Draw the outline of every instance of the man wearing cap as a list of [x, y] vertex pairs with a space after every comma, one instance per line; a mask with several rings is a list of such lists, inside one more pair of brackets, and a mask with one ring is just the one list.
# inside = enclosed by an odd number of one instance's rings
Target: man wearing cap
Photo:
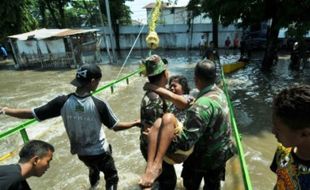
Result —
[[100, 67], [94, 64], [84, 64], [77, 71], [75, 79], [70, 83], [76, 87], [76, 91], [70, 94], [58, 96], [44, 105], [31, 109], [17, 109], [5, 107], [0, 108], [0, 113], [11, 116], [24, 119], [27, 118], [34, 118], [40, 121], [54, 117], [61, 116], [70, 142], [72, 154], [77, 154], [79, 159], [89, 168], [89, 179], [92, 188], [97, 186], [100, 176], [100, 171], [103, 171], [105, 177], [107, 190], [116, 190], [118, 181], [119, 180], [117, 170], [114, 163], [111, 146], [107, 141], [102, 127], [102, 123], [107, 127], [116, 131], [130, 128], [140, 123], [139, 121], [127, 122], [120, 122], [115, 115], [107, 102], [93, 96], [91, 92], [95, 91], [101, 79], [102, 75]]
[[[153, 91], [147, 90], [141, 102], [140, 114], [142, 126], [140, 136], [140, 149], [143, 156], [149, 163], [148, 158], [148, 149], [152, 149], [148, 143], [148, 138], [146, 134], [148, 133], [148, 129], [152, 126], [157, 119], [162, 117], [165, 112], [167, 112], [167, 107], [168, 109], [170, 103], [165, 100]], [[148, 77], [149, 82], [156, 85], [161, 87], [165, 87], [168, 82], [169, 75], [166, 67], [167, 62], [165, 59], [161, 59], [158, 55], [152, 55], [142, 62], [145, 69], [143, 74]], [[167, 163], [163, 161], [163, 167], [161, 175], [157, 179], [160, 190], [171, 189], [175, 189], [176, 183], [176, 175], [175, 171], [174, 166]], [[141, 185], [142, 180], [139, 184]]]

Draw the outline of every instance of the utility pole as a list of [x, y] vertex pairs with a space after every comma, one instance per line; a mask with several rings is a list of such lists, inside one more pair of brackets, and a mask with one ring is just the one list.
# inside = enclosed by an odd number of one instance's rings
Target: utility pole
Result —
[[[102, 12], [100, 5], [100, 4], [99, 0], [97, 0], [98, 8], [99, 8], [99, 12], [101, 24], [102, 29], [103, 33], [101, 37], [102, 40], [104, 37], [104, 41], [106, 48], [109, 59], [109, 62], [112, 63], [113, 63], [114, 58], [111, 57], [114, 55], [111, 56], [108, 44], [106, 37], [105, 29], [104, 28], [104, 24]], [[100, 42], [99, 47], [101, 44], [101, 39]]]
[[109, 28], [110, 39], [112, 52], [113, 60], [115, 62], [117, 61], [115, 51], [115, 44], [114, 33], [112, 28], [111, 19], [110, 13], [109, 0], [105, 0], [106, 8], [108, 22]]

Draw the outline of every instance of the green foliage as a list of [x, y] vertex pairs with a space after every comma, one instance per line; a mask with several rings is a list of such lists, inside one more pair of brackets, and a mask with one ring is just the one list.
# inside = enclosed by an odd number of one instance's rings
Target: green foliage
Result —
[[119, 19], [120, 21], [120, 25], [128, 25], [132, 24], [131, 18], [130, 14], [131, 16], [132, 10], [131, 12], [130, 7], [127, 6], [123, 3], [121, 6], [122, 14], [121, 14]]
[[[310, 14], [308, 13], [310, 9], [310, 0], [262, 0], [258, 1], [248, 0], [191, 0], [188, 6], [188, 10], [192, 10], [195, 16], [205, 13], [212, 18], [212, 22], [216, 24], [218, 17], [222, 25], [226, 26], [230, 24], [236, 24], [240, 20], [239, 27], [248, 28], [251, 26], [259, 25], [263, 22], [269, 21], [270, 24], [267, 36], [267, 47], [263, 61], [263, 67], [270, 67], [272, 64], [274, 56], [274, 52], [276, 52], [278, 35], [280, 28], [289, 28], [288, 33], [295, 37], [299, 42], [303, 42], [303, 35], [310, 30]], [[217, 28], [213, 23], [213, 33], [217, 33]], [[213, 38], [217, 35], [213, 34]]]
[[100, 12], [98, 6], [97, 1], [79, 0], [77, 1], [73, 1], [71, 2], [71, 6], [66, 9], [67, 20], [69, 21], [70, 25], [70, 27], [94, 27], [101, 26]]
[[[110, 11], [112, 24], [115, 25], [119, 24], [120, 25], [126, 25], [131, 24], [131, 19], [130, 14], [132, 13], [127, 5], [125, 5], [125, 0], [109, 0]], [[105, 15], [106, 15], [106, 7], [104, 2], [106, 1], [102, 0], [100, 2], [102, 13]]]
[[[98, 2], [100, 2], [102, 7], [104, 17], [103, 20], [106, 21], [105, 13], [104, 0], [10, 0], [6, 0], [1, 2], [0, 16], [1, 14], [0, 25], [2, 31], [0, 35], [0, 42], [5, 40], [6, 37], [10, 35], [26, 32], [38, 28], [70, 28], [74, 27], [78, 28], [83, 27], [92, 27], [101, 26], [100, 16]], [[125, 5], [125, 0], [109, 0], [112, 23], [123, 25], [131, 24], [131, 20], [130, 16], [131, 12], [128, 6]]]
[[1, 5], [0, 14], [1, 15], [0, 24], [1, 31], [0, 36], [0, 42], [2, 42], [6, 41], [7, 36], [29, 31], [37, 27], [37, 22], [33, 16], [31, 14], [29, 10], [33, 5], [32, 1], [30, 0], [15, 0], [13, 1], [2, 1]]
[[189, 2], [187, 7], [188, 11], [192, 11], [192, 16], [194, 17], [199, 16], [202, 12], [203, 14], [203, 9], [201, 9], [201, 7], [200, 0], [190, 0], [190, 2]]
[[[41, 11], [42, 17], [43, 19], [44, 17], [43, 15], [45, 14], [45, 20], [42, 20], [43, 23], [48, 27], [52, 26], [53, 27], [60, 28], [64, 28], [68, 27], [67, 22], [66, 14], [66, 10], [64, 10], [68, 7], [71, 0], [37, 0], [37, 2], [43, 6]], [[52, 23], [50, 22], [48, 21], [52, 21]]]
[[310, 14], [307, 13], [310, 9], [310, 0], [297, 1], [287, 0], [263, 0], [259, 1], [247, 0], [190, 0], [188, 7], [188, 9], [193, 11], [195, 17], [203, 13], [205, 13], [212, 18], [212, 15], [216, 15], [219, 14], [221, 23], [226, 26], [230, 24], [235, 24], [238, 20], [242, 20], [240, 26], [246, 27], [260, 23], [268, 20], [278, 18], [278, 28], [287, 27], [294, 23], [300, 23], [302, 26], [307, 28], [307, 26], [310, 20]]

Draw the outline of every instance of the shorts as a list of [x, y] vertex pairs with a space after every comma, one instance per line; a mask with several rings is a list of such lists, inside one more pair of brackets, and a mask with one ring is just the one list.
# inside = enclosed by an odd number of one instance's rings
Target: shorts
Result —
[[99, 172], [100, 174], [100, 171], [104, 173], [104, 176], [106, 181], [106, 185], [109, 186], [114, 185], [112, 184], [117, 184], [119, 180], [117, 171], [114, 160], [112, 156], [112, 148], [110, 144], [109, 146], [109, 150], [99, 155], [78, 155], [78, 157], [89, 169], [91, 171], [89, 177], [91, 184], [92, 185], [93, 185], [98, 181], [100, 177]]
[[[194, 147], [193, 147], [188, 150], [184, 151], [185, 150], [178, 149], [173, 153], [166, 153], [166, 154], [163, 159], [166, 163], [171, 164], [171, 165], [184, 162], [193, 151]], [[175, 133], [178, 137], [179, 134], [180, 136], [183, 131], [183, 125], [177, 118], [176, 120]]]

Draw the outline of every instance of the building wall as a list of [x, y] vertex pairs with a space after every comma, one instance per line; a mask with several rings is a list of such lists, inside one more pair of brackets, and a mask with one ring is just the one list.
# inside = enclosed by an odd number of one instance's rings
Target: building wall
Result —
[[38, 52], [39, 50], [41, 54], [56, 53], [66, 53], [64, 44], [63, 39], [58, 39], [54, 40], [16, 40], [18, 52], [21, 54], [36, 54], [40, 53]]
[[[173, 25], [159, 25], [155, 28], [160, 40], [159, 48], [170, 49], [180, 49], [199, 48], [199, 42], [202, 35], [208, 38], [209, 43], [212, 39], [212, 24], [194, 24], [191, 33], [187, 24], [177, 24]], [[130, 49], [133, 45], [141, 29], [142, 31], [135, 45], [134, 49], [147, 49], [146, 43], [145, 39], [148, 33], [148, 26], [143, 26], [136, 25], [132, 26], [120, 26], [120, 49]], [[241, 29], [237, 29], [234, 25], [229, 25], [231, 26], [225, 27], [219, 26], [219, 48], [224, 47], [224, 42], [229, 35], [232, 42], [237, 32], [240, 42], [241, 36]], [[111, 47], [110, 42], [110, 37], [107, 31], [109, 31], [107, 27], [101, 29], [105, 30], [105, 35], [108, 47]], [[106, 44], [104, 38], [101, 41], [101, 48], [106, 48]]]
[[[189, 15], [187, 15], [191, 13], [186, 10], [186, 7], [176, 7], [174, 8], [167, 8], [162, 10], [160, 16], [160, 18], [158, 22], [160, 24], [187, 24]], [[196, 17], [192, 21], [194, 24], [211, 23], [211, 19], [208, 17], [204, 18], [204, 15], [201, 15]], [[152, 13], [152, 9], [147, 9], [147, 18], [148, 18], [152, 17], [149, 15]]]

